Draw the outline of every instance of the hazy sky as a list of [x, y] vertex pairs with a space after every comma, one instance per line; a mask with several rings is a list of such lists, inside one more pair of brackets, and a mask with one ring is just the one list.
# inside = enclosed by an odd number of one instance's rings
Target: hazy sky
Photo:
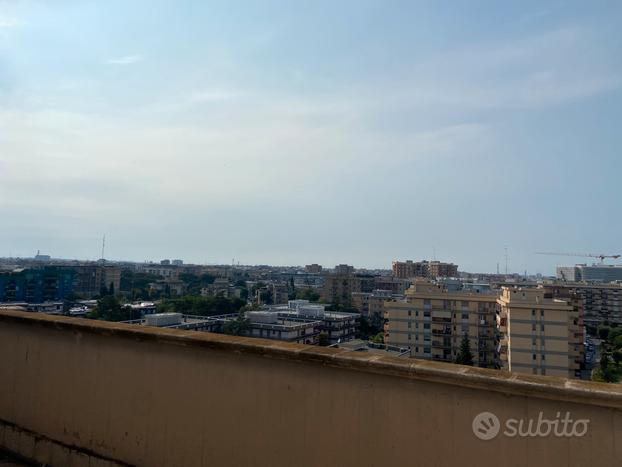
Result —
[[622, 2], [332, 1], [233, 2], [181, 1], [0, 1], [0, 255], [32, 256], [38, 250], [56, 257], [98, 258], [103, 233], [107, 235], [107, 258], [132, 260], [181, 258], [189, 262], [297, 264], [316, 262], [329, 266], [344, 262], [360, 267], [389, 267], [393, 259], [435, 258], [458, 263], [462, 270], [493, 272], [508, 246], [510, 271], [552, 273], [556, 264], [580, 262], [580, 258], [534, 256], [536, 250], [622, 253]]

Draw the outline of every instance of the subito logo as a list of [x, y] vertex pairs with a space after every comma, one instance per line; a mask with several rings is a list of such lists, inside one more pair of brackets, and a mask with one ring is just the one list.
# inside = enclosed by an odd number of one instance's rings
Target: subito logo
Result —
[[474, 417], [472, 424], [473, 433], [481, 440], [491, 440], [497, 436], [501, 428], [501, 424], [497, 416], [490, 412], [483, 412]]

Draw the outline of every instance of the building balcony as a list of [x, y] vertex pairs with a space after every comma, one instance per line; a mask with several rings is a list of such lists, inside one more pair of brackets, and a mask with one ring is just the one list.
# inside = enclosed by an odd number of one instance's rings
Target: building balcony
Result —
[[[0, 312], [0, 448], [38, 463], [54, 466], [257, 466], [333, 466], [356, 467], [417, 465], [498, 467], [500, 460], [509, 459], [516, 465], [542, 466], [579, 465], [597, 458], [595, 465], [619, 465], [619, 428], [622, 424], [622, 390], [621, 386], [522, 374], [362, 352], [194, 331], [150, 327], [4, 310]], [[548, 419], [569, 412], [573, 418], [589, 418], [589, 433], [578, 441], [564, 437], [507, 438], [501, 433], [495, 438], [484, 442], [473, 434], [473, 418], [484, 411], [496, 414], [500, 420], [519, 419], [541, 411]], [[445, 352], [433, 353], [443, 359]]]

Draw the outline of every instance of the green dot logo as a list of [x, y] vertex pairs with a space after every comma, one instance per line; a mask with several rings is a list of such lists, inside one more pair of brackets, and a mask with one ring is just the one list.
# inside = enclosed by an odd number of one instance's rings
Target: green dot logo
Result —
[[490, 412], [483, 412], [474, 417], [472, 424], [472, 429], [475, 436], [482, 440], [490, 440], [496, 437], [500, 430], [501, 425], [497, 416]]

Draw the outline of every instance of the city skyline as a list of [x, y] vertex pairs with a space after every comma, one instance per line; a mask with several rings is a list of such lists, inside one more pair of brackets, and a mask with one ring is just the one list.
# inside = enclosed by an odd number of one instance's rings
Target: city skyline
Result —
[[228, 2], [108, 2], [105, 8], [92, 2], [0, 2], [0, 174], [1, 255], [32, 256], [38, 250], [59, 257], [97, 259], [103, 232], [108, 235], [107, 257], [139, 261], [167, 257], [172, 252], [188, 262], [228, 264], [233, 257], [247, 264], [337, 264], [389, 268], [392, 259], [437, 259], [457, 263], [462, 270], [488, 272], [505, 271], [505, 247], [509, 252], [509, 271], [553, 274], [556, 265], [571, 265], [585, 260], [536, 256], [536, 250], [618, 254], [620, 174], [622, 46], [618, 28], [622, 4], [604, 1], [601, 9], [582, 2], [521, 2], [510, 6], [489, 2], [457, 2], [449, 6], [407, 2], [319, 2], [309, 3], [255, 2], [233, 5]]

